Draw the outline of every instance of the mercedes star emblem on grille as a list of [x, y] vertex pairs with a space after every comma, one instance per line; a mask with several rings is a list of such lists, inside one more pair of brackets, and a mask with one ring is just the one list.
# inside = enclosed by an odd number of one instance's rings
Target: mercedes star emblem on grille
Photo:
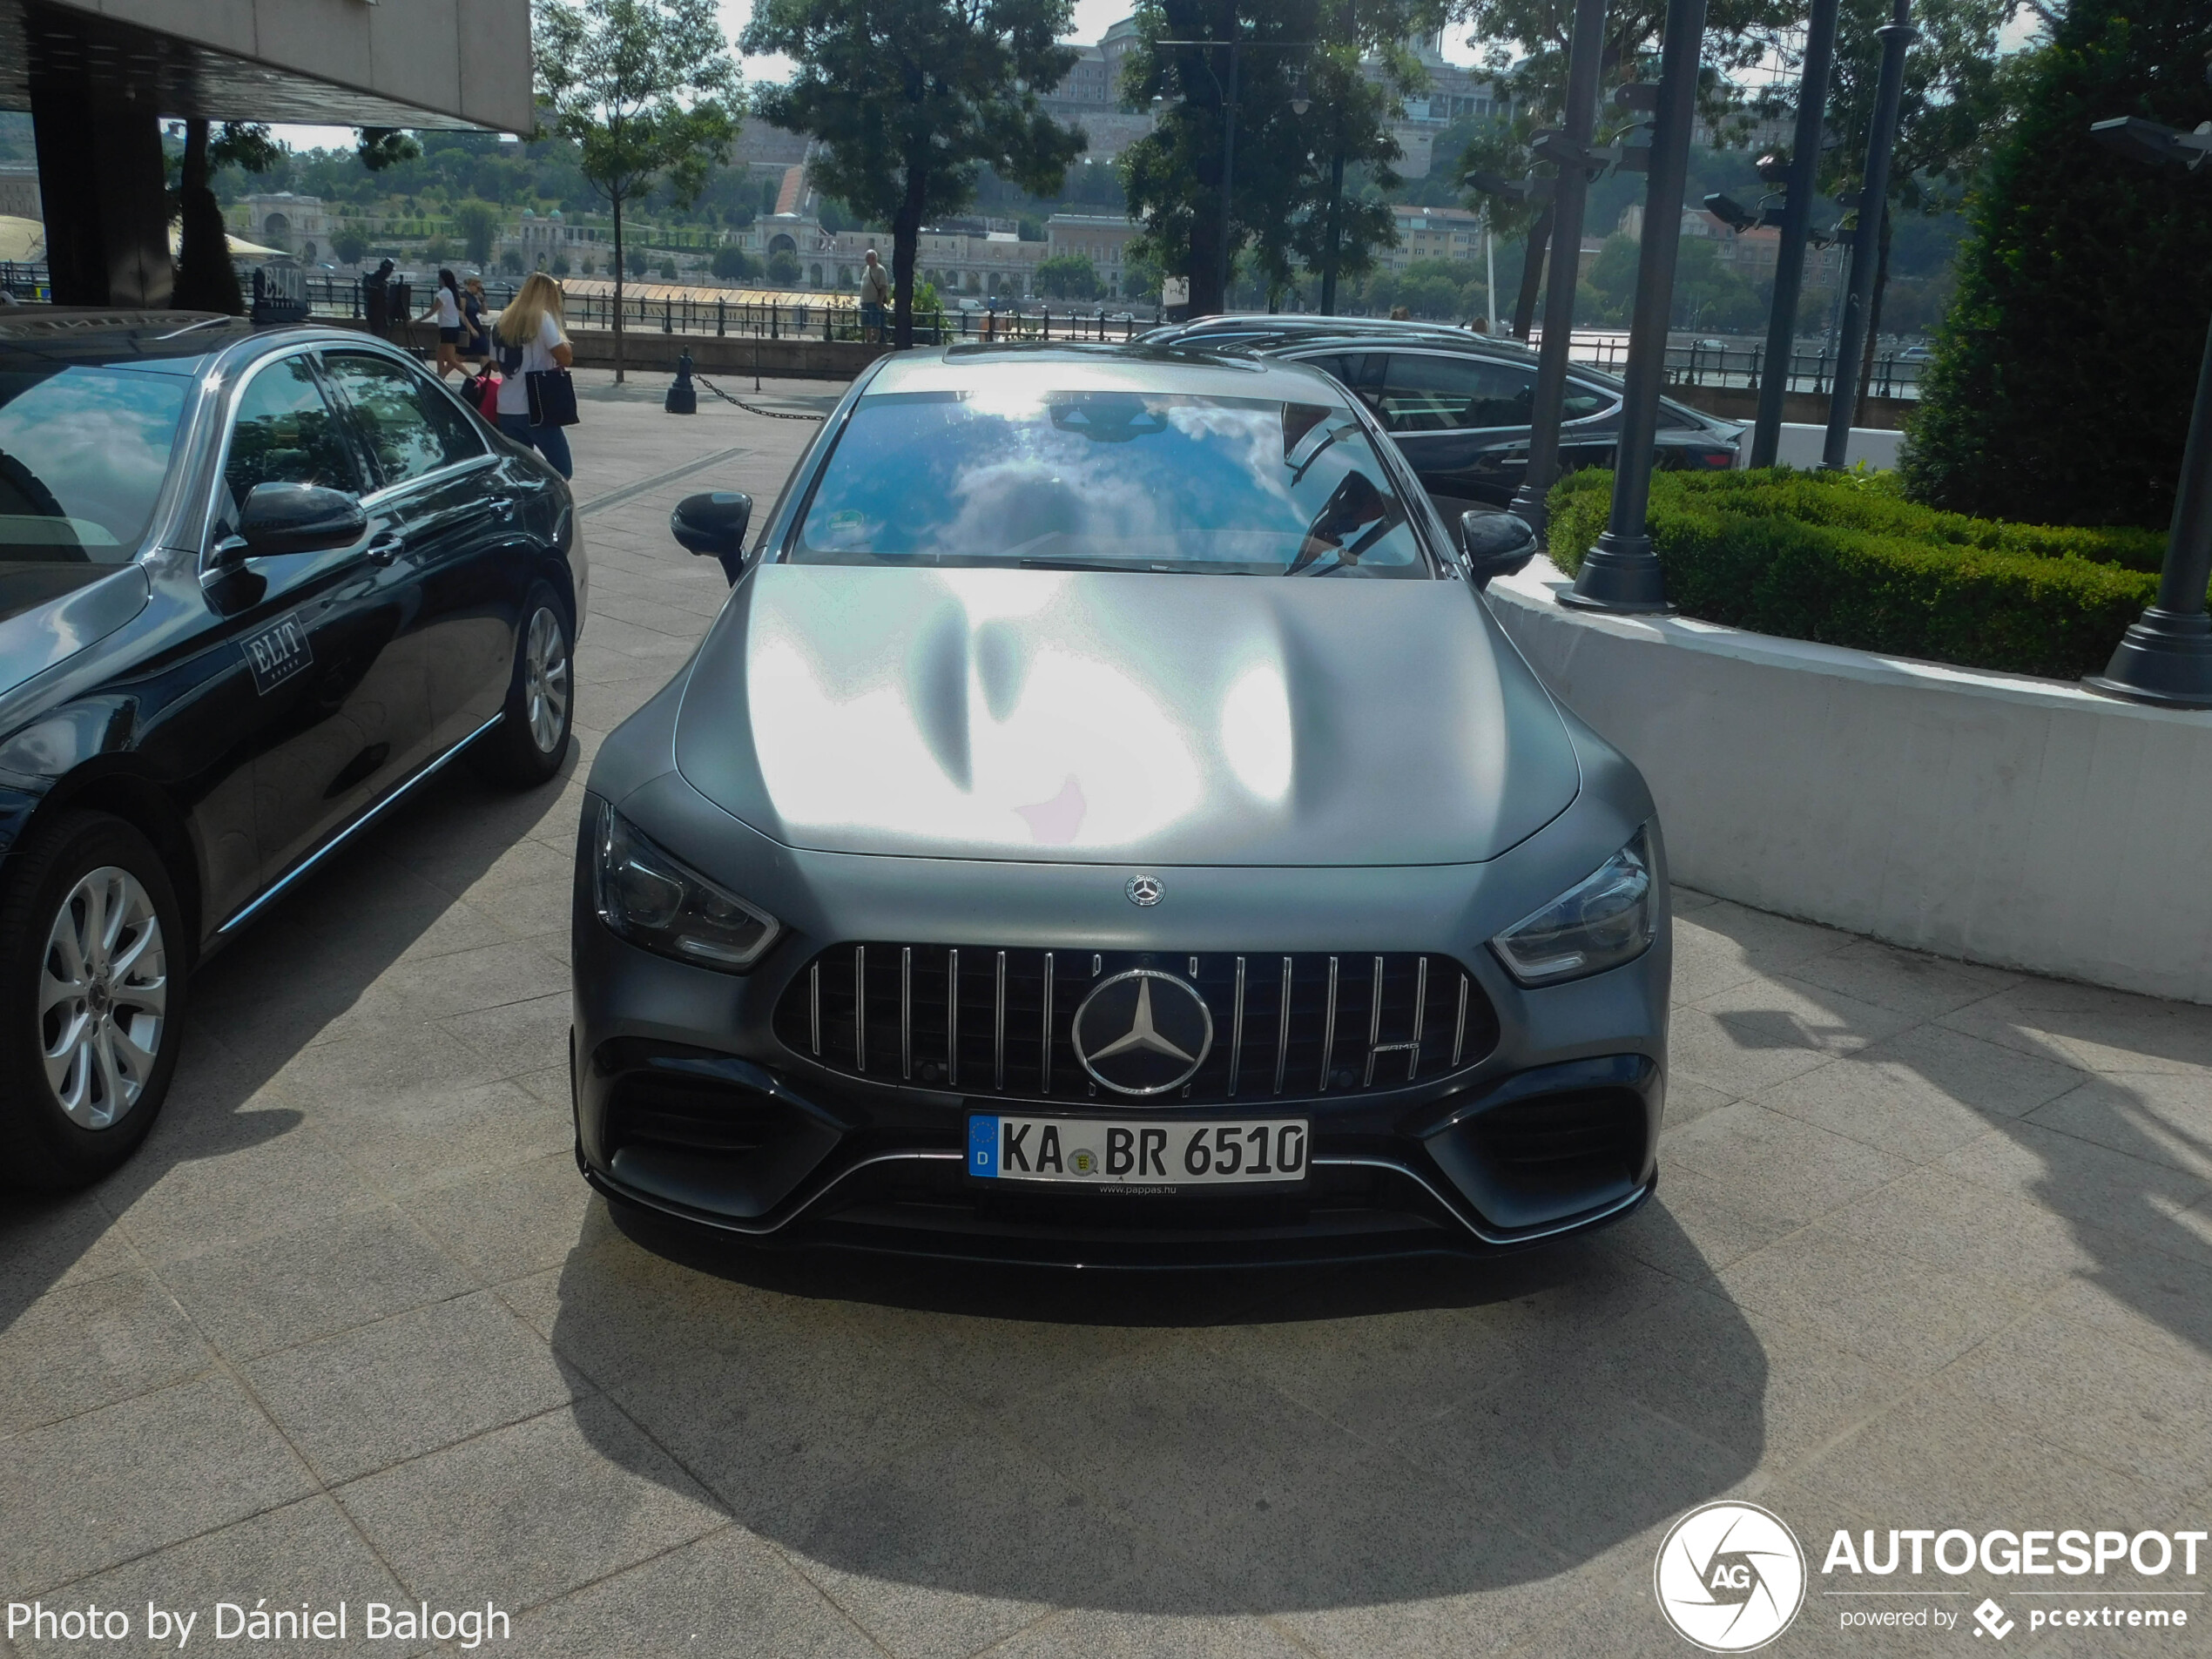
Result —
[[1087, 1074], [1109, 1089], [1127, 1096], [1157, 1096], [1182, 1086], [1197, 1074], [1210, 1051], [1214, 1034], [1211, 1011], [1197, 989], [1183, 979], [1155, 969], [1137, 968], [1109, 977], [1095, 988], [1076, 1010], [1072, 1031], [1074, 1049]]
[[1131, 902], [1140, 907], [1147, 907], [1158, 904], [1163, 895], [1163, 884], [1157, 877], [1148, 874], [1140, 874], [1130, 879], [1124, 890]]

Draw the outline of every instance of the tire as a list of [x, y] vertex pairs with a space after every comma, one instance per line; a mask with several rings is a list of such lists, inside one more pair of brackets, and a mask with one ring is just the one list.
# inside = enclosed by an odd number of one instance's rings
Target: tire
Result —
[[479, 745], [482, 767], [493, 779], [516, 788], [532, 788], [550, 780], [561, 769], [569, 749], [574, 711], [573, 626], [568, 609], [550, 583], [534, 583], [522, 609], [510, 685], [501, 722]]
[[167, 869], [151, 843], [123, 819], [97, 812], [69, 812], [34, 836], [17, 856], [0, 906], [0, 1183], [60, 1190], [89, 1184], [121, 1165], [145, 1138], [166, 1096], [181, 1045], [192, 943]]

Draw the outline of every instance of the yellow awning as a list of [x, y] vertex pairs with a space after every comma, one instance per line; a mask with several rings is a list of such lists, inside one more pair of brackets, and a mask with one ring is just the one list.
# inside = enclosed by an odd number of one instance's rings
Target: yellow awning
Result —
[[45, 258], [45, 241], [43, 224], [38, 220], [22, 217], [0, 215], [0, 261], [26, 263], [42, 260]]

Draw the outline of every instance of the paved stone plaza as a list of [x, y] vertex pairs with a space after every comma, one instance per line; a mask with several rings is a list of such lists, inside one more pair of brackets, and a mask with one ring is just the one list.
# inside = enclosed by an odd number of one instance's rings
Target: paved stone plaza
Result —
[[[129, 1608], [383, 1602], [509, 1609], [518, 1654], [1417, 1656], [1689, 1653], [1653, 1607], [1653, 1550], [1674, 1516], [1727, 1494], [1777, 1510], [1813, 1554], [1813, 1595], [1777, 1653], [1954, 1649], [1973, 1632], [1838, 1635], [1839, 1608], [2005, 1604], [2034, 1653], [2202, 1652], [2202, 1632], [2029, 1635], [2024, 1589], [2083, 1581], [1925, 1578], [1917, 1601], [1830, 1597], [1819, 1561], [1835, 1528], [2204, 1528], [2212, 1471], [2212, 1011], [1958, 965], [1680, 892], [1671, 1086], [1658, 1199], [1609, 1233], [1500, 1262], [1130, 1279], [751, 1257], [613, 1217], [574, 1168], [564, 1053], [570, 873], [583, 775], [600, 737], [682, 664], [724, 597], [722, 573], [668, 539], [669, 507], [693, 489], [739, 487], [767, 504], [812, 428], [704, 399], [696, 419], [662, 415], [658, 374], [618, 392], [593, 374], [577, 444], [593, 598], [579, 653], [578, 753], [565, 784], [512, 799], [456, 767], [205, 971], [175, 1095], [139, 1157], [98, 1189], [58, 1204], [0, 1196], [0, 1599]], [[773, 407], [826, 410], [839, 388], [770, 383]], [[2112, 1573], [2089, 1587], [2114, 1595], [2177, 1583]]]

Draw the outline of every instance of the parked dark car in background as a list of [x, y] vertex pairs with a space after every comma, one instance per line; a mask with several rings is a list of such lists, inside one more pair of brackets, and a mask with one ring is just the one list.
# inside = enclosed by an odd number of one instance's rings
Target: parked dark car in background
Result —
[[1371, 415], [1328, 375], [1298, 363], [1135, 347], [969, 346], [891, 354], [866, 369], [802, 458], [745, 557], [749, 500], [732, 492], [682, 502], [671, 531], [731, 570], [736, 588], [689, 667], [605, 738], [591, 770], [575, 864], [572, 1059], [580, 1165], [610, 1197], [736, 1234], [919, 1253], [1159, 1266], [1495, 1248], [1604, 1224], [1649, 1197], [1662, 1100], [1669, 956], [1664, 846], [1636, 769], [1550, 698], [1474, 590], [1491, 567], [1530, 556], [1527, 526], [1490, 514], [1454, 540]]
[[263, 331], [203, 314], [39, 312], [0, 316], [0, 1182], [43, 1187], [81, 1184], [117, 1165], [147, 1133], [174, 1073], [191, 975], [199, 959], [384, 807], [465, 748], [518, 786], [550, 779], [566, 756], [572, 711], [571, 649], [587, 601], [584, 558], [566, 485], [534, 455], [511, 446], [406, 355], [355, 332], [308, 328]]
[[[1144, 336], [1145, 345], [1266, 354], [1312, 363], [1336, 375], [1375, 411], [1448, 523], [1467, 509], [1508, 506], [1525, 475], [1537, 355], [1517, 342], [1438, 324], [1337, 318], [1228, 316], [1201, 319]], [[1616, 450], [1623, 387], [1616, 377], [1577, 363], [1569, 371], [1562, 407], [1560, 471], [1612, 466]], [[1736, 465], [1741, 426], [1662, 398], [1655, 442], [1655, 463], [1663, 469], [1723, 470]]]

